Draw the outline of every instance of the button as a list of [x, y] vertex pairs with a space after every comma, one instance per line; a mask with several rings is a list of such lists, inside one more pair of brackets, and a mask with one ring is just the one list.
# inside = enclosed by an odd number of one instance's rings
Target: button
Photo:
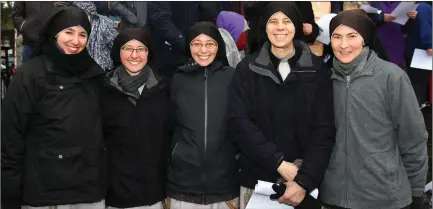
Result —
[[61, 89], [65, 88], [61, 85], [58, 87]]
[[58, 155], [58, 159], [62, 159], [64, 157], [62, 155]]

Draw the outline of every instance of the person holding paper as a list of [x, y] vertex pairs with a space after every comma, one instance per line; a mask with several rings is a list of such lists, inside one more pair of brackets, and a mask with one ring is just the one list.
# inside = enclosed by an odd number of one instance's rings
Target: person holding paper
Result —
[[331, 45], [334, 53], [333, 68], [334, 106], [337, 131], [336, 141], [330, 161], [320, 189], [321, 199], [324, 203], [329, 204], [329, 208], [347, 208], [356, 209], [375, 208], [388, 209], [405, 208], [418, 209], [426, 180], [428, 165], [428, 160], [426, 143], [428, 136], [421, 111], [418, 107], [415, 94], [406, 73], [396, 65], [387, 61], [380, 52], [382, 47], [378, 40], [375, 25], [364, 12], [356, 9], [339, 13], [330, 23]]
[[414, 54], [415, 49], [419, 49], [426, 50], [428, 55], [432, 56], [432, 8], [429, 4], [423, 3], [419, 3], [419, 5], [416, 9], [418, 13], [417, 17], [413, 20], [409, 20], [406, 26], [407, 35], [405, 39], [405, 59], [408, 66], [408, 70], [407, 72], [410, 78], [416, 94], [418, 99], [419, 105], [425, 104], [428, 100], [428, 95], [429, 81], [428, 77], [432, 71], [420, 69], [412, 68], [409, 67], [412, 62], [412, 58]]
[[[372, 20], [376, 22], [377, 26], [378, 35], [383, 45], [390, 57], [390, 61], [396, 64], [401, 68], [405, 68], [404, 63], [404, 40], [403, 25], [393, 22], [391, 22], [397, 18], [395, 16], [391, 15], [392, 11], [401, 3], [396, 1], [394, 2], [370, 2], [371, 6], [372, 6], [382, 11], [381, 15], [377, 15]], [[407, 14], [410, 19], [415, 19], [417, 11], [411, 11]]]
[[[229, 135], [240, 150], [240, 160], [241, 208], [245, 206], [258, 180], [276, 182], [281, 179], [288, 183], [287, 192], [294, 194], [287, 198], [295, 205], [301, 203], [307, 193], [318, 187], [326, 169], [334, 142], [335, 130], [333, 108], [331, 72], [320, 58], [313, 54], [306, 43], [295, 39], [303, 35], [302, 22], [294, 2], [270, 2], [264, 9], [262, 16], [266, 26], [267, 40], [263, 45], [260, 51], [243, 59], [237, 66], [232, 84], [229, 105], [229, 119], [228, 123]], [[296, 159], [303, 159], [302, 165], [294, 162]]]

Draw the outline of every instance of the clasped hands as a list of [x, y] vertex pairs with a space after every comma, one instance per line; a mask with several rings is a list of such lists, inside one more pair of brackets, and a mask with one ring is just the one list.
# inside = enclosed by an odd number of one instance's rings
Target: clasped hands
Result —
[[289, 162], [283, 161], [277, 170], [281, 176], [285, 179], [286, 183], [280, 185], [274, 184], [272, 188], [277, 193], [270, 196], [271, 199], [278, 199], [279, 202], [293, 206], [299, 205], [305, 197], [306, 191], [294, 181], [295, 176], [297, 175], [298, 169], [295, 164]]

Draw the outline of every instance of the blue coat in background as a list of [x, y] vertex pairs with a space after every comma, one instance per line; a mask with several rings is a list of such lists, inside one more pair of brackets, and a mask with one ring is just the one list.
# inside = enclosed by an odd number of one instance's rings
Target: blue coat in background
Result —
[[426, 50], [432, 48], [432, 8], [429, 4], [425, 3], [419, 3], [419, 5], [416, 9], [418, 13], [416, 19], [410, 19], [406, 25], [406, 29], [407, 35], [405, 41], [405, 56], [411, 58], [413, 55], [415, 48]]

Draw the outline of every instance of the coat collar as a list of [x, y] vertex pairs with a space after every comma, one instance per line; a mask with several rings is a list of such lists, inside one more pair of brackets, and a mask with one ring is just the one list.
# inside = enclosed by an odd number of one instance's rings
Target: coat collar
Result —
[[[268, 41], [264, 43], [262, 48], [254, 62], [249, 63], [250, 70], [258, 74], [269, 77], [277, 84], [281, 84], [281, 81], [271, 72], [270, 68], [274, 68], [271, 62], [270, 53], [269, 55], [270, 42]], [[296, 79], [294, 73], [305, 72], [311, 72], [313, 65], [313, 59], [311, 51], [307, 44], [300, 41], [294, 40], [294, 46], [296, 50], [296, 53], [302, 53], [299, 59], [289, 75], [286, 80], [290, 81]]]

